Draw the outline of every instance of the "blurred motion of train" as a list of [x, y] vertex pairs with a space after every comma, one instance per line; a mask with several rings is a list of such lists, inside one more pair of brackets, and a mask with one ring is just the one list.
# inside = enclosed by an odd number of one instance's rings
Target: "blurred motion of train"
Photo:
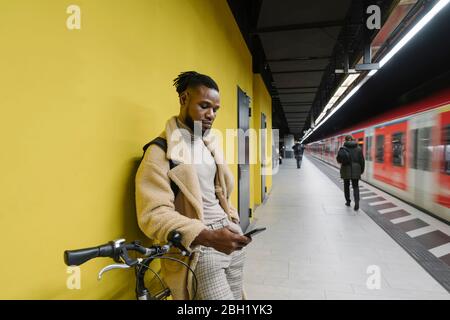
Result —
[[362, 177], [363, 180], [405, 201], [425, 210], [447, 222], [450, 222], [450, 89], [446, 89], [430, 97], [417, 102], [394, 109], [387, 113], [354, 126], [322, 140], [308, 144], [306, 149], [308, 153], [328, 163], [337, 167], [336, 157], [339, 147], [343, 145], [345, 135], [350, 134], [355, 138], [363, 151], [366, 162], [366, 169]]

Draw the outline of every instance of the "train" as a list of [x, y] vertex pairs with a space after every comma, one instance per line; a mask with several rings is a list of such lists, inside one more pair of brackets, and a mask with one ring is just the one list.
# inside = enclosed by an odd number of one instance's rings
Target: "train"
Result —
[[344, 137], [349, 134], [353, 136], [363, 151], [366, 169], [360, 179], [402, 200], [415, 206], [447, 223], [450, 223], [450, 88], [413, 103], [401, 106], [381, 115], [343, 130], [324, 139], [307, 144], [305, 152], [335, 167], [339, 167], [336, 158], [337, 152], [344, 142]]

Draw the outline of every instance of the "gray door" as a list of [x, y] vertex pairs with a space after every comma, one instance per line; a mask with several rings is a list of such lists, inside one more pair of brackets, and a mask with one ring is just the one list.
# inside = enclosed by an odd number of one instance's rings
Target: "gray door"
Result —
[[250, 98], [238, 86], [238, 128], [241, 129], [238, 138], [238, 210], [240, 217], [240, 222], [241, 228], [245, 231], [249, 225], [250, 209], [249, 211], [250, 197], [250, 187], [249, 154], [249, 138], [248, 134], [242, 134], [242, 132], [246, 133], [249, 128], [249, 108]]
[[266, 117], [264, 113], [261, 113], [261, 134], [260, 149], [261, 155], [260, 153], [261, 164], [261, 204], [264, 200], [266, 195], [266, 181], [265, 176], [266, 175], [262, 174], [267, 169], [266, 166], [266, 130]]

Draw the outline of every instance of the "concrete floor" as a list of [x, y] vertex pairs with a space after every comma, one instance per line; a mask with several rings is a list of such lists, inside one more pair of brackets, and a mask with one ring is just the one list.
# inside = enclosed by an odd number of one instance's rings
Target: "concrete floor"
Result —
[[[268, 227], [266, 231], [254, 237], [253, 241], [247, 248], [247, 258], [244, 270], [244, 286], [249, 299], [450, 299], [450, 294], [389, 236], [360, 209], [357, 213], [344, 205], [345, 201], [341, 190], [305, 156], [301, 169], [297, 169], [294, 159], [284, 159], [279, 171], [273, 178], [273, 188], [265, 204], [256, 209], [252, 225]], [[370, 286], [380, 287], [373, 289], [368, 287], [368, 281]]]

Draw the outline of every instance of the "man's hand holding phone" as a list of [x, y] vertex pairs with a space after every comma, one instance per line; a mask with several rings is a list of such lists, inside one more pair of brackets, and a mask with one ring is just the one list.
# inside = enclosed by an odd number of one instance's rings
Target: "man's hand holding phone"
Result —
[[212, 247], [218, 251], [227, 254], [231, 254], [233, 251], [240, 250], [251, 242], [252, 238], [241, 235], [234, 230], [229, 227], [224, 227], [226, 228], [216, 229], [217, 230], [204, 229], [191, 244], [195, 245], [200, 244], [208, 247]]

